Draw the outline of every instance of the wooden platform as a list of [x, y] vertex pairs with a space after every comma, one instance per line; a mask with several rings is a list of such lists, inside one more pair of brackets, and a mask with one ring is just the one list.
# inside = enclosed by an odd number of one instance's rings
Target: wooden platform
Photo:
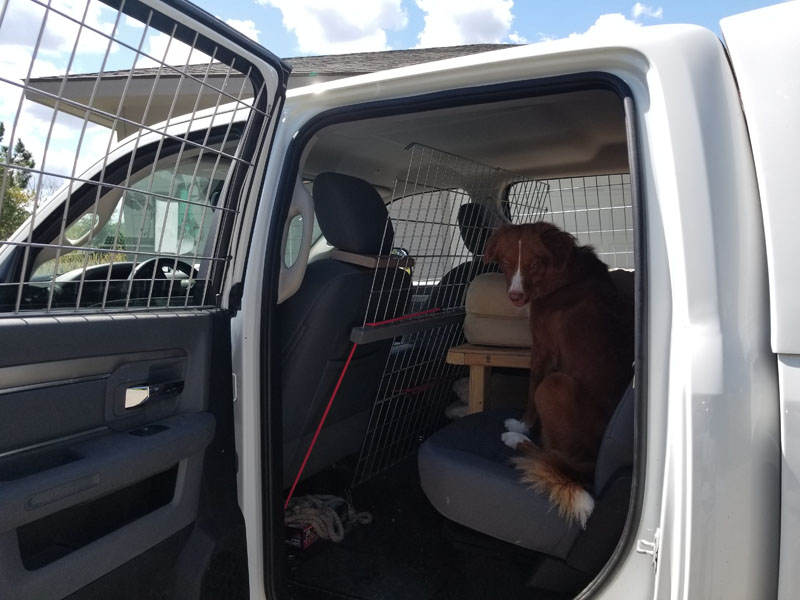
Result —
[[470, 366], [470, 380], [468, 413], [483, 412], [487, 381], [492, 367], [502, 367], [528, 369], [530, 365], [530, 348], [520, 348], [483, 346], [468, 344], [452, 347], [448, 352], [446, 361], [451, 364]]

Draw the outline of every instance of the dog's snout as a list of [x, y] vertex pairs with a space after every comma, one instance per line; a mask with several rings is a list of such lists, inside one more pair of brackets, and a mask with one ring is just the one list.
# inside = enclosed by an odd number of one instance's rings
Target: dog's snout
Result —
[[508, 292], [508, 296], [512, 303], [517, 304], [522, 303], [524, 295], [521, 292], [512, 290]]

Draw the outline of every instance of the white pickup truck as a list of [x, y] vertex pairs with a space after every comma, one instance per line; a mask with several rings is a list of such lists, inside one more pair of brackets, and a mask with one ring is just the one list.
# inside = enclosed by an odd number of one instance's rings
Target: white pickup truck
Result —
[[[104, 0], [96, 5], [114, 26], [100, 29], [56, 1], [10, 0], [0, 11], [0, 37], [11, 36], [17, 9], [38, 15], [29, 61], [45, 59], [48, 28], [76, 32], [70, 62], [81, 54], [80, 31], [105, 40], [97, 72], [40, 79], [0, 77], [0, 94], [19, 101], [16, 118], [5, 124], [5, 145], [27, 137], [21, 115], [34, 106], [55, 124], [65, 113], [77, 122], [78, 152], [85, 132], [98, 124], [129, 136], [105, 151], [93, 168], [63, 176], [65, 187], [48, 198], [28, 190], [27, 219], [0, 247], [0, 598], [239, 598], [443, 599], [448, 598], [796, 598], [800, 588], [800, 299], [800, 204], [795, 186], [800, 154], [800, 2], [789, 2], [722, 20], [723, 43], [705, 28], [673, 25], [641, 28], [611, 39], [588, 35], [411, 66], [287, 91], [288, 65], [184, 0]], [[469, 371], [448, 358], [450, 348], [463, 344], [464, 297], [471, 281], [483, 272], [482, 243], [498, 223], [549, 219], [591, 245], [611, 267], [634, 271], [636, 377], [605, 437], [592, 490], [597, 505], [584, 530], [563, 520], [514, 476], [498, 434], [482, 440], [497, 418], [525, 404], [518, 368], [496, 369], [486, 387], [487, 409], [446, 424], [445, 412]], [[342, 541], [312, 541], [322, 530], [286, 525], [284, 505], [324, 494], [346, 497], [373, 522], [350, 526]], [[13, 161], [11, 151], [0, 154], [0, 213], [12, 210], [13, 173], [52, 176], [45, 156], [34, 166]], [[170, 66], [144, 42], [153, 34], [206, 55], [208, 60]], [[113, 108], [99, 108], [94, 99], [109, 85], [119, 94]], [[317, 505], [316, 516], [349, 519]]]

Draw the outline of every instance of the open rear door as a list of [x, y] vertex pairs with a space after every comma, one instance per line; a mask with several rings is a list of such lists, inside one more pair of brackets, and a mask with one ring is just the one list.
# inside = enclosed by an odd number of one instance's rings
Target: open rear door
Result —
[[247, 246], [249, 216], [258, 197], [276, 112], [280, 110], [289, 69], [270, 53], [201, 10], [181, 0], [115, 0], [41, 3], [36, 0], [13, 0], [0, 7], [0, 42], [14, 41], [19, 70], [0, 74], [0, 119], [3, 123], [0, 161], [0, 599], [200, 597], [202, 591], [232, 598], [231, 585], [246, 590], [246, 560], [235, 560], [245, 542], [236, 500], [229, 320], [226, 291], [233, 287], [230, 248]]
[[795, 598], [800, 584], [800, 549], [795, 542], [800, 534], [800, 312], [797, 308], [800, 286], [797, 258], [800, 253], [800, 237], [798, 233], [800, 214], [797, 196], [797, 169], [800, 162], [800, 28], [800, 1], [781, 4], [723, 19], [721, 26], [738, 83], [749, 132], [757, 175], [763, 217], [769, 276], [772, 350], [778, 355], [782, 452], [779, 599]]

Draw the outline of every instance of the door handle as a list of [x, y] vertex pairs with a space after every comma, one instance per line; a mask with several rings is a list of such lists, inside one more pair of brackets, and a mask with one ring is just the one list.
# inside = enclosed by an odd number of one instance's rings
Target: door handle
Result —
[[164, 383], [132, 386], [126, 388], [124, 406], [126, 410], [138, 407], [147, 402], [151, 402], [155, 400], [161, 400], [176, 396], [184, 389], [184, 380], [178, 380]]

